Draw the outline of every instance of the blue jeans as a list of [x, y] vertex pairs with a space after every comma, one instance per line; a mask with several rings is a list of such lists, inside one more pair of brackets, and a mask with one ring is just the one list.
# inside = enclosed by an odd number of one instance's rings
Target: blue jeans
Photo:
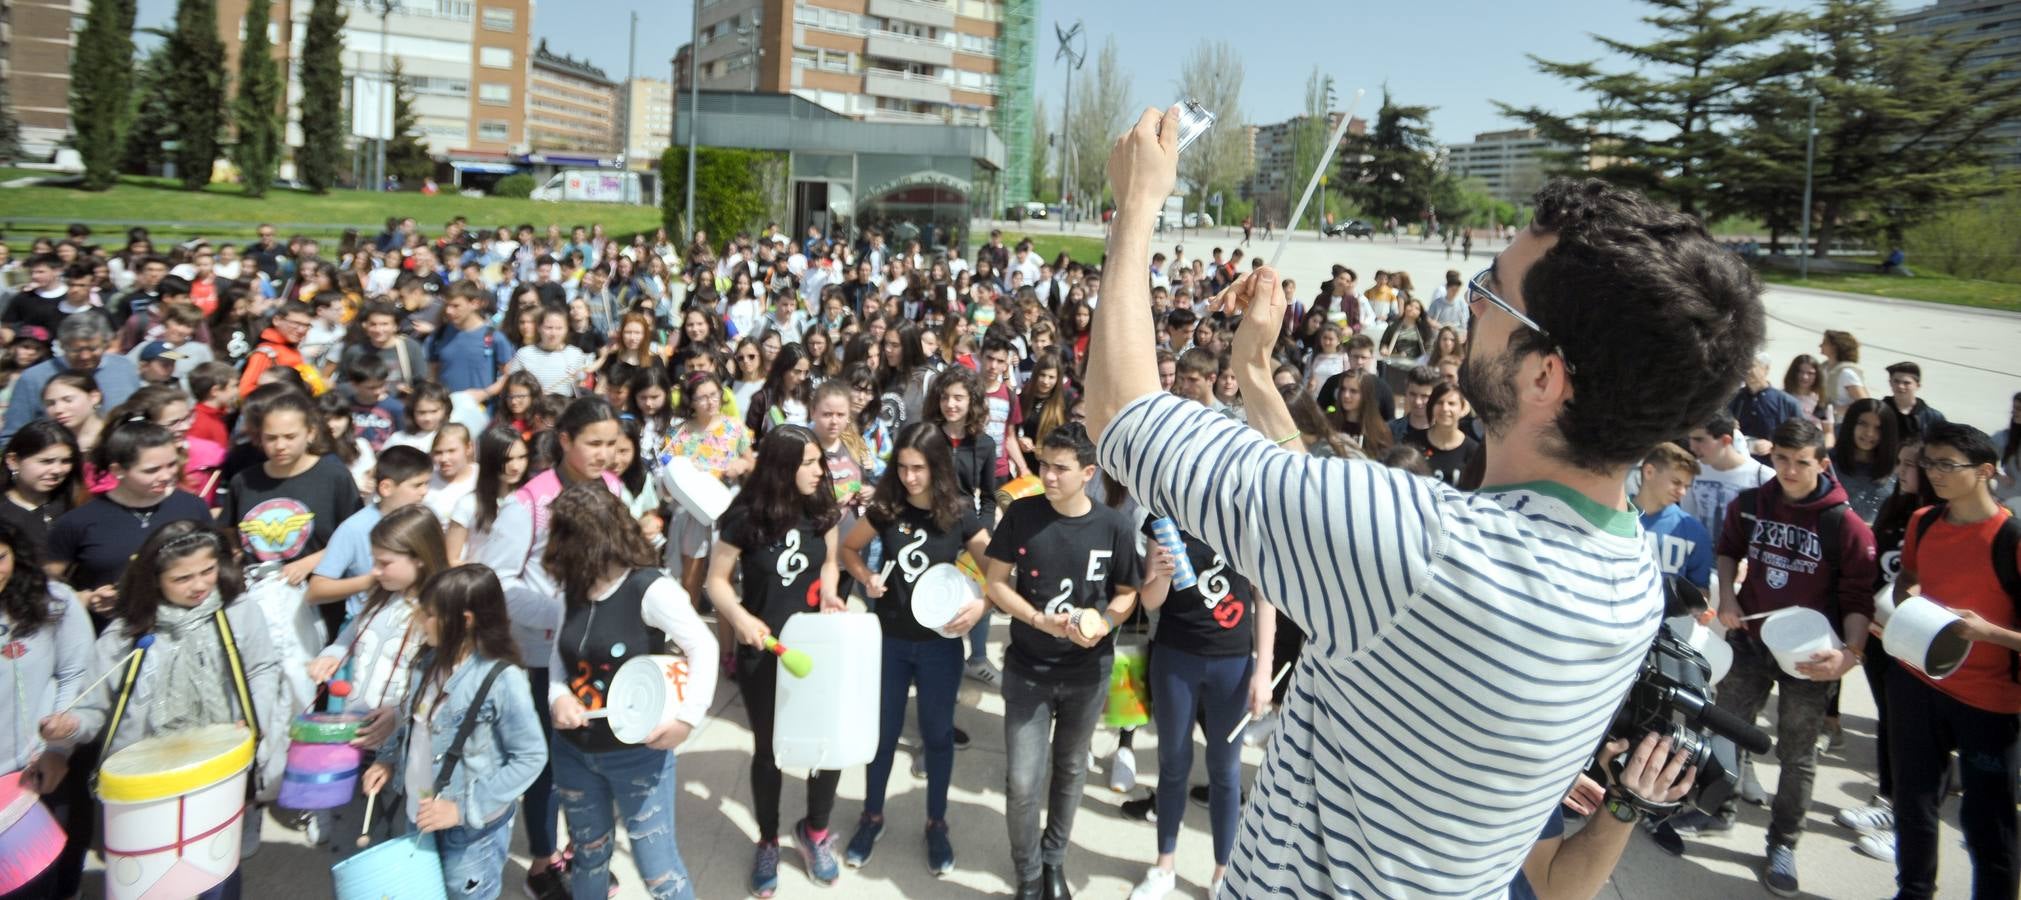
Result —
[[918, 684], [917, 719], [924, 749], [928, 786], [927, 819], [938, 822], [946, 818], [948, 792], [954, 756], [953, 717], [963, 669], [962, 648], [958, 638], [915, 641], [887, 637], [883, 639], [879, 746], [866, 772], [865, 813], [881, 815], [896, 746], [903, 727], [909, 686]]
[[445, 892], [448, 897], [473, 900], [494, 900], [501, 894], [503, 873], [511, 841], [516, 808], [509, 806], [498, 819], [483, 827], [452, 827], [435, 833], [436, 846], [442, 867]]
[[[1005, 668], [1002, 689], [1006, 743], [1006, 819], [1016, 883], [1036, 882], [1042, 874], [1042, 864], [1063, 865], [1086, 778], [1090, 741], [1106, 705], [1111, 661], [1104, 660], [1098, 677], [1083, 683], [1051, 683], [1032, 679], [1013, 666]], [[1042, 802], [1046, 813], [1042, 832], [1040, 820]]]
[[1246, 655], [1206, 657], [1159, 645], [1153, 647], [1149, 670], [1154, 715], [1158, 736], [1157, 837], [1159, 854], [1173, 853], [1188, 801], [1188, 781], [1193, 759], [1192, 730], [1197, 711], [1204, 710], [1211, 834], [1216, 865], [1228, 864], [1240, 814], [1240, 745], [1226, 739], [1246, 709], [1253, 658]]
[[625, 815], [632, 854], [645, 890], [655, 900], [694, 900], [694, 890], [676, 843], [676, 783], [674, 753], [644, 747], [600, 753], [586, 753], [564, 739], [550, 744], [556, 787], [566, 818], [574, 855], [569, 869], [570, 891], [574, 897], [601, 898], [608, 893], [610, 861], [615, 837], [615, 813]]
[[[554, 791], [553, 763], [551, 753], [550, 760], [522, 798], [525, 809], [525, 822], [529, 855], [536, 860], [543, 860], [553, 856], [557, 849], [558, 817], [559, 812]], [[526, 669], [536, 709], [544, 712], [549, 709], [547, 694], [549, 683], [549, 673], [545, 666]], [[544, 714], [538, 717], [545, 736], [551, 747], [554, 742], [550, 715]]]
[[967, 635], [970, 648], [968, 659], [977, 661], [988, 662], [988, 640], [991, 623], [991, 610], [987, 608]]

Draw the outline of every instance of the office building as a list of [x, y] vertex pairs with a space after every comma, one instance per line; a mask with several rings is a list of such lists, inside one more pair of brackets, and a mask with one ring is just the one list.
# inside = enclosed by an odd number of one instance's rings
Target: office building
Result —
[[[1317, 160], [1304, 161], [1304, 171], [1298, 171], [1297, 144], [1299, 132], [1309, 123], [1309, 117], [1301, 115], [1282, 122], [1248, 127], [1251, 156], [1255, 164], [1253, 171], [1242, 183], [1241, 194], [1255, 204], [1254, 216], [1259, 223], [1268, 221], [1281, 226], [1288, 220], [1291, 208], [1311, 174], [1310, 168]], [[1324, 135], [1330, 135], [1339, 124], [1344, 112], [1328, 113], [1322, 129], [1323, 135], [1314, 142], [1324, 144]], [[1348, 124], [1347, 132], [1357, 135], [1365, 133], [1367, 122], [1357, 117]]]
[[23, 154], [32, 157], [46, 157], [72, 133], [69, 113], [70, 59], [75, 43], [74, 27], [81, 26], [90, 0], [0, 0], [0, 83], [6, 83], [9, 109], [18, 125]]
[[625, 153], [628, 169], [647, 170], [655, 168], [662, 154], [671, 144], [672, 125], [674, 108], [674, 87], [670, 81], [648, 78], [634, 78], [627, 85], [623, 107], [625, 133], [620, 137], [627, 142]]
[[[1930, 5], [1905, 12], [1894, 19], [1898, 32], [1915, 35], [1939, 35], [1957, 41], [1990, 41], [1988, 45], [1968, 56], [1968, 62], [1977, 65], [1996, 63], [2012, 65], [2021, 60], [2021, 4], [1994, 2], [1987, 0], [1938, 0]], [[2001, 123], [1989, 136], [1998, 144], [1992, 161], [2003, 170], [2021, 167], [2021, 118]], [[2008, 77], [2021, 77], [2021, 72], [2009, 72]]]
[[619, 152], [621, 121], [617, 115], [620, 95], [618, 83], [610, 79], [603, 70], [583, 60], [551, 52], [543, 39], [533, 51], [527, 93], [527, 126], [529, 146], [536, 153], [557, 151], [585, 156], [616, 157]]
[[1490, 195], [1501, 201], [1519, 204], [1526, 204], [1547, 179], [1548, 156], [1564, 147], [1539, 136], [1534, 128], [1476, 134], [1474, 142], [1445, 146], [1445, 164], [1449, 172], [1461, 179], [1479, 181]]

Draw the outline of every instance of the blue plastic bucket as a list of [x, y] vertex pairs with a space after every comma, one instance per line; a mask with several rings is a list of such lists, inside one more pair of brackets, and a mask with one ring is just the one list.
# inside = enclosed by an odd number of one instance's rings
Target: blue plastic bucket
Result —
[[443, 884], [443, 871], [432, 834], [410, 834], [383, 842], [336, 864], [332, 869], [337, 900], [447, 900]]

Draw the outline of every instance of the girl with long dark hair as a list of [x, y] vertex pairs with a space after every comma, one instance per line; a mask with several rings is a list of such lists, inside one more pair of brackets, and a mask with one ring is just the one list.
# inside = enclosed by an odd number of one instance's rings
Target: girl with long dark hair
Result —
[[1886, 407], [1883, 399], [1870, 397], [1853, 401], [1839, 426], [1833, 448], [1830, 453], [1833, 473], [1847, 492], [1849, 505], [1865, 521], [1871, 525], [1884, 500], [1894, 493], [1897, 448], [1899, 444], [1896, 418]]
[[481, 558], [484, 543], [489, 540], [498, 512], [504, 503], [526, 480], [528, 453], [527, 443], [516, 430], [504, 425], [492, 425], [478, 438], [476, 450], [478, 477], [474, 490], [457, 501], [449, 516], [445, 536], [446, 558], [452, 563]]
[[167, 428], [148, 422], [120, 422], [109, 430], [98, 454], [115, 486], [59, 517], [50, 526], [45, 572], [71, 586], [101, 626], [114, 608], [116, 584], [147, 537], [170, 523], [180, 521], [211, 522], [210, 511], [198, 497], [175, 489], [180, 466], [176, 438]]
[[79, 465], [82, 457], [74, 436], [66, 429], [47, 419], [37, 419], [24, 426], [7, 442], [3, 456], [7, 476], [4, 502], [0, 502], [0, 521], [11, 523], [21, 531], [20, 541], [34, 550], [38, 568], [47, 551], [49, 531], [55, 520], [72, 508], [80, 478]]
[[[841, 564], [872, 600], [883, 634], [879, 745], [866, 773], [865, 807], [844, 855], [848, 866], [859, 867], [867, 861], [883, 828], [885, 794], [910, 690], [916, 685], [919, 693], [918, 712], [928, 784], [925, 836], [929, 870], [940, 876], [953, 867], [954, 853], [948, 838], [947, 799], [955, 747], [953, 717], [963, 664], [962, 636], [989, 614], [985, 601], [977, 597], [939, 632], [921, 627], [912, 614], [913, 587], [931, 566], [955, 563], [964, 549], [979, 560], [987, 549], [989, 532], [970, 501], [956, 489], [949, 444], [937, 428], [917, 422], [900, 431], [893, 457], [865, 517], [853, 523], [840, 548]], [[873, 571], [864, 556], [872, 541], [881, 540], [890, 563], [887, 575]]]
[[[937, 378], [930, 393], [925, 422], [939, 428], [951, 447], [955, 485], [983, 522], [993, 525], [998, 512], [995, 495], [1000, 483], [995, 467], [996, 445], [987, 432], [987, 411], [977, 374], [965, 368], [955, 366]], [[1001, 683], [1001, 671], [988, 660], [987, 648], [990, 620], [986, 615], [968, 633], [970, 652], [965, 668], [967, 676], [992, 687]]]
[[[778, 663], [763, 648], [764, 639], [784, 628], [788, 617], [817, 605], [823, 613], [846, 610], [836, 591], [839, 571], [836, 526], [840, 514], [818, 441], [808, 429], [788, 424], [775, 429], [759, 444], [756, 470], [720, 520], [721, 538], [711, 552], [706, 590], [720, 618], [727, 621], [738, 642], [735, 664], [754, 739], [750, 773], [759, 835], [749, 887], [756, 896], [769, 897], [777, 887], [779, 812], [782, 777], [772, 752]], [[841, 772], [821, 769], [808, 779], [806, 816], [795, 825], [795, 835], [810, 876], [825, 884], [840, 876], [828, 827]], [[732, 572], [742, 570], [742, 597], [732, 585]]]
[[[548, 522], [554, 534], [543, 554], [544, 568], [558, 575], [566, 609], [548, 666], [547, 704], [559, 739], [552, 743], [555, 785], [561, 790], [574, 853], [568, 874], [571, 895], [596, 899], [606, 895], [618, 815], [624, 816], [638, 875], [654, 896], [691, 898], [695, 896], [676, 843], [676, 757], [673, 752], [705, 719], [714, 694], [716, 642], [677, 583], [660, 572], [658, 557], [631, 515], [606, 489], [578, 482], [554, 500]], [[649, 654], [664, 654], [669, 646], [678, 648], [683, 658], [674, 664], [680, 704], [672, 720], [651, 732], [642, 747], [619, 742], [607, 719], [587, 719], [585, 713], [605, 708], [607, 691], [620, 666]]]
[[[5, 713], [0, 713], [0, 769], [22, 773], [21, 784], [27, 791], [46, 796], [57, 820], [71, 819], [70, 842], [56, 864], [18, 891], [24, 897], [71, 896], [90, 841], [89, 759], [73, 770], [67, 765], [69, 752], [42, 752], [37, 723], [74, 700], [90, 679], [95, 661], [91, 621], [71, 590], [43, 573], [40, 543], [11, 519], [0, 518], [0, 626], [6, 629], [8, 663], [0, 666], [0, 695], [11, 699]], [[67, 876], [72, 883], [69, 893], [56, 890]], [[77, 820], [81, 818], [84, 832], [80, 837]]]
[[807, 425], [811, 392], [811, 361], [802, 347], [796, 343], [785, 345], [773, 361], [763, 386], [752, 396], [750, 406], [746, 407], [745, 422], [755, 435], [761, 436], [772, 428], [782, 425]]
[[1065, 378], [1065, 367], [1056, 351], [1049, 348], [1039, 351], [1033, 356], [1031, 366], [1018, 400], [1022, 407], [1022, 417], [1016, 433], [1021, 449], [1028, 458], [1035, 453], [1044, 436], [1065, 423], [1074, 391]]
[[[357, 484], [348, 468], [335, 456], [323, 418], [307, 394], [286, 389], [262, 403], [248, 406], [248, 425], [266, 456], [265, 462], [233, 475], [219, 521], [237, 528], [247, 560], [263, 563], [281, 562], [280, 575], [291, 585], [302, 585], [316, 567], [336, 526], [362, 507]], [[335, 633], [343, 623], [345, 609], [341, 603], [324, 603], [317, 608], [329, 633]]]
[[[756, 464], [750, 430], [740, 421], [723, 413], [723, 405], [729, 394], [714, 374], [694, 373], [687, 377], [675, 412], [679, 419], [667, 441], [667, 454], [688, 459], [696, 468], [732, 487], [740, 483]], [[667, 552], [670, 565], [677, 565], [684, 589], [699, 602], [707, 569], [708, 550], [716, 543], [718, 524], [705, 523], [678, 508], [668, 528]], [[728, 623], [718, 618], [719, 643], [729, 645]], [[727, 645], [720, 663], [726, 671], [731, 663]]]
[[[1449, 485], [1458, 486], [1461, 477], [1480, 450], [1479, 442], [1458, 425], [1464, 409], [1464, 400], [1457, 386], [1450, 382], [1442, 382], [1434, 387], [1427, 410], [1431, 426], [1422, 436], [1414, 435], [1408, 441], [1422, 451], [1434, 476]], [[1370, 452], [1366, 432], [1362, 448], [1365, 454]]]

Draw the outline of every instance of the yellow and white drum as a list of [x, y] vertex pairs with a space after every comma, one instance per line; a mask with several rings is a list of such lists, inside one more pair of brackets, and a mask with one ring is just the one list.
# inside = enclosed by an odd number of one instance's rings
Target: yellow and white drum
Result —
[[104, 805], [104, 840], [107, 896], [113, 900], [182, 900], [212, 888], [230, 876], [239, 864], [248, 774], [256, 747], [250, 730], [239, 725], [214, 725], [164, 734], [138, 742], [106, 758], [99, 773], [97, 792]]
[[1037, 474], [1028, 474], [1004, 483], [996, 491], [994, 497], [999, 507], [1007, 507], [1016, 500], [1042, 495], [1045, 487]]

